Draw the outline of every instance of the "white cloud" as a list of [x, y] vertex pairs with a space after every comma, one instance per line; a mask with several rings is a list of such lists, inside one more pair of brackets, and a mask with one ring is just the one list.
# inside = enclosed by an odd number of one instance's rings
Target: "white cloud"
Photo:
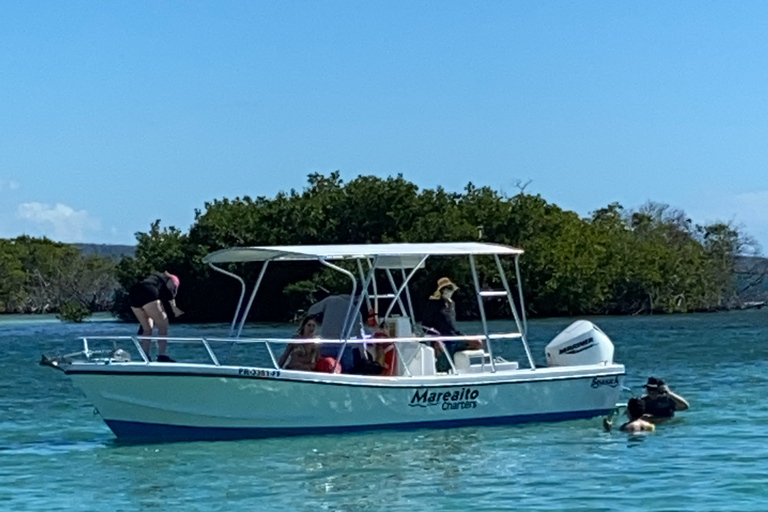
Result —
[[17, 190], [20, 186], [20, 184], [14, 180], [6, 180], [0, 179], [0, 191], [7, 189], [11, 191]]
[[[93, 218], [84, 210], [77, 211], [66, 205], [58, 203], [54, 206], [37, 202], [19, 204], [16, 215], [21, 219], [41, 226], [48, 237], [59, 241], [72, 242], [82, 241], [87, 232], [100, 230], [100, 223], [98, 219]], [[53, 228], [53, 234], [48, 233], [48, 228]]]

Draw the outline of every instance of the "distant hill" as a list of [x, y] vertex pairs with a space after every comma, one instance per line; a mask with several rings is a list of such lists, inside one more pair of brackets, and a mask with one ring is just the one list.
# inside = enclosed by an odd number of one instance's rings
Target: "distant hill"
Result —
[[83, 255], [97, 255], [103, 257], [111, 257], [116, 259], [120, 259], [127, 256], [134, 257], [136, 246], [126, 245], [94, 244], [73, 244], [80, 249]]
[[745, 302], [752, 301], [764, 301], [768, 300], [768, 258], [758, 257], [741, 257], [736, 260], [736, 272], [737, 292], [740, 300]]

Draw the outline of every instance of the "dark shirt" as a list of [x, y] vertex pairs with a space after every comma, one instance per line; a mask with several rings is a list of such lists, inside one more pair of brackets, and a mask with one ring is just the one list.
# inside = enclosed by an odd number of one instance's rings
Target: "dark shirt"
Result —
[[158, 296], [161, 301], [169, 301], [175, 299], [177, 292], [177, 288], [174, 282], [170, 277], [163, 273], [153, 273], [140, 283], [145, 286], [156, 290]]
[[[432, 329], [444, 336], [458, 336], [462, 335], [456, 325], [456, 316], [455, 303], [442, 298], [438, 299], [430, 298], [427, 302], [422, 322], [423, 327]], [[451, 357], [459, 350], [465, 350], [467, 345], [466, 342], [444, 341], [444, 345]], [[450, 364], [445, 353], [441, 352], [437, 357], [436, 368], [438, 372], [447, 372], [450, 368]], [[426, 334], [435, 334], [427, 331]]]
[[430, 298], [427, 302], [422, 322], [423, 326], [436, 330], [440, 335], [449, 336], [457, 336], [461, 334], [456, 325], [456, 316], [455, 303], [442, 298], [438, 299], [434, 299]]
[[141, 308], [150, 303], [159, 300], [169, 317], [173, 318], [173, 310], [170, 304], [176, 297], [177, 287], [173, 280], [164, 273], [154, 273], [143, 280], [134, 284], [129, 291], [129, 303], [132, 308]]
[[157, 296], [162, 303], [165, 311], [170, 320], [175, 320], [176, 316], [170, 302], [175, 299], [177, 292], [177, 288], [175, 282], [168, 276], [164, 273], [153, 273], [141, 282], [142, 285], [156, 291]]
[[669, 418], [673, 417], [676, 409], [676, 403], [668, 396], [664, 395], [660, 395], [656, 398], [652, 399], [648, 396], [641, 397], [641, 400], [644, 404], [644, 412], [649, 415], [662, 418]]

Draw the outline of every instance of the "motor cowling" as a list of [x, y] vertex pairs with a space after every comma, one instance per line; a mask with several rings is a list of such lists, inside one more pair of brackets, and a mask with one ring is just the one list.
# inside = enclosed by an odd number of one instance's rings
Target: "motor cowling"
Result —
[[573, 323], [557, 335], [545, 348], [546, 357], [549, 366], [569, 366], [580, 365], [609, 364], [613, 362], [614, 346], [609, 337], [594, 324], [586, 320], [580, 320]]

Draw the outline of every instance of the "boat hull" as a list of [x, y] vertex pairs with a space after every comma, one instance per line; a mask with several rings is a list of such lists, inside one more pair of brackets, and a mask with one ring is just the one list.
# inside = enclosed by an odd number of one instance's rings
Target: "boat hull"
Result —
[[528, 370], [475, 375], [385, 378], [283, 371], [256, 368], [159, 366], [130, 363], [124, 364], [75, 366], [67, 372], [93, 403], [107, 424], [120, 440], [152, 441], [251, 438], [309, 434], [323, 434], [384, 429], [446, 428], [472, 425], [493, 425], [588, 418], [606, 414], [613, 410], [621, 392], [624, 367], [619, 365]]

